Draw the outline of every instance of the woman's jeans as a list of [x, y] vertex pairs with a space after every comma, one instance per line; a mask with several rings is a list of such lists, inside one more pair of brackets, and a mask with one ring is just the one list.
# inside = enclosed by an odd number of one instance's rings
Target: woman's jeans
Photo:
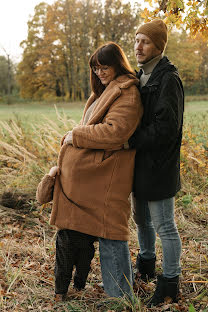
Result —
[[177, 228], [174, 219], [174, 197], [158, 201], [148, 201], [135, 199], [132, 195], [133, 205], [133, 209], [134, 219], [137, 225], [138, 231], [138, 237], [140, 248], [140, 254], [143, 259], [151, 259], [155, 257], [155, 249], [156, 233], [158, 234], [161, 240], [163, 253], [163, 276], [167, 278], [172, 278], [179, 275], [181, 272], [180, 262], [181, 248], [181, 242]]
[[122, 297], [126, 295], [132, 298], [132, 289], [133, 281], [131, 261], [129, 249], [127, 241], [111, 240], [107, 239], [99, 238], [99, 246], [101, 267], [102, 277], [104, 285], [105, 292], [111, 297]]

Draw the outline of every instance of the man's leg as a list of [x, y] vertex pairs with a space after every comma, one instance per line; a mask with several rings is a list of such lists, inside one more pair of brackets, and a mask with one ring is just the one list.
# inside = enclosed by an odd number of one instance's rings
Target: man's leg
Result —
[[166, 199], [159, 201], [149, 201], [148, 204], [152, 221], [153, 221], [154, 227], [159, 236], [161, 240], [163, 252], [163, 276], [167, 278], [172, 278], [179, 275], [181, 272], [180, 260], [181, 250], [181, 242], [177, 228], [174, 218], [174, 197], [172, 198]]
[[148, 304], [148, 307], [154, 306], [160, 303], [164, 302], [165, 297], [171, 297], [174, 303], [175, 301], [176, 303], [179, 292], [179, 275], [181, 272], [180, 262], [181, 248], [181, 242], [176, 225], [174, 219], [174, 198], [164, 199], [166, 200], [156, 201], [152, 201], [148, 203], [152, 220], [155, 228], [160, 238], [162, 243], [163, 255], [163, 274], [157, 277], [157, 284], [155, 292], [153, 296]]
[[127, 241], [122, 241], [99, 238], [99, 243], [100, 257], [102, 277], [104, 285], [104, 288], [107, 294], [112, 297], [122, 297], [127, 294], [131, 299], [133, 297], [132, 290], [132, 274], [131, 261], [129, 249]]
[[151, 218], [149, 209], [148, 202], [143, 200], [139, 200], [132, 196], [132, 204], [133, 216], [135, 221], [137, 225], [138, 234], [138, 238], [140, 249], [137, 259], [136, 266], [140, 274], [142, 279], [146, 281], [146, 280], [154, 277], [155, 273], [155, 263], [156, 259], [155, 252], [155, 247], [156, 235], [154, 227]]

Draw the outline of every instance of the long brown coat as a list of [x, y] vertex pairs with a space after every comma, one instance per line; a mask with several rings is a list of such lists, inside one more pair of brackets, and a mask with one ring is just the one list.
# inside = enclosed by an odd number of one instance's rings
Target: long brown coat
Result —
[[86, 111], [96, 98], [94, 94], [89, 98], [85, 107], [81, 124], [73, 129], [73, 145], [63, 145], [60, 152], [58, 163], [61, 170], [61, 175], [56, 177], [53, 201], [53, 207], [50, 222], [50, 224], [55, 225], [59, 228], [64, 228], [78, 231], [99, 237], [115, 240], [128, 240], [128, 221], [130, 214], [130, 207], [128, 198], [132, 188], [134, 164], [135, 150], [126, 150], [122, 148], [124, 144], [134, 132], [142, 117], [143, 109], [141, 104], [139, 92], [136, 86], [138, 82], [133, 76], [130, 78], [125, 75], [119, 77], [111, 82], [106, 88], [98, 100], [90, 119], [85, 126], [83, 122]]

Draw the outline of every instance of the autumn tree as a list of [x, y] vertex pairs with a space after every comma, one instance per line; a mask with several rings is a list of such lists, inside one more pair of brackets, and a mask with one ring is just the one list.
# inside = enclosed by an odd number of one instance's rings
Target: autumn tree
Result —
[[195, 81], [197, 81], [200, 77], [199, 68], [200, 64], [200, 60], [196, 52], [196, 45], [192, 43], [190, 39], [187, 35], [186, 32], [178, 33], [180, 32], [173, 32], [169, 35], [168, 46], [167, 44], [166, 54], [169, 58], [178, 68], [185, 87], [187, 88], [193, 85]]
[[10, 55], [8, 54], [5, 56], [1, 56], [0, 54], [0, 95], [5, 95], [10, 96], [15, 87], [16, 83], [15, 82], [15, 66], [11, 59]]
[[168, 44], [165, 53], [168, 57], [177, 67], [180, 73], [185, 88], [185, 92], [189, 93], [193, 93], [193, 90], [198, 93], [206, 93], [208, 90], [207, 82], [208, 80], [208, 69], [207, 65], [208, 57], [208, 46], [205, 45], [202, 37], [199, 35], [194, 39], [184, 31], [172, 31], [169, 35]]
[[199, 94], [203, 93], [204, 94], [208, 94], [208, 50], [208, 46], [204, 41], [201, 34], [198, 34], [195, 38], [191, 38], [191, 42], [193, 42], [195, 46], [195, 52], [200, 60], [199, 72], [200, 76], [199, 78], [195, 83], [192, 89], [195, 94], [197, 93]]
[[8, 93], [8, 86], [7, 82], [8, 76], [8, 67], [7, 60], [5, 56], [0, 56], [0, 92], [3, 96], [4, 95]]
[[[207, 47], [202, 40], [206, 37], [203, 28], [191, 28], [186, 24], [190, 34], [182, 27], [176, 32], [173, 27], [185, 22], [183, 13], [185, 9], [188, 10], [188, 6], [197, 4], [201, 9], [201, 17], [205, 17], [202, 5], [197, 2], [187, 2], [185, 7], [183, 1], [162, 0], [158, 2], [156, 0], [152, 2], [152, 10], [145, 8], [142, 13], [139, 4], [135, 2], [134, 6], [121, 0], [105, 0], [104, 3], [98, 0], [57, 0], [51, 5], [41, 3], [35, 7], [34, 15], [28, 22], [28, 38], [21, 43], [24, 49], [23, 57], [18, 67], [18, 78], [22, 96], [28, 98], [54, 98], [61, 97], [62, 99], [81, 100], [88, 97], [90, 92], [89, 77], [89, 57], [100, 44], [109, 41], [113, 41], [121, 45], [128, 57], [133, 67], [137, 66], [133, 47], [136, 28], [141, 22], [159, 17], [164, 19], [169, 24], [169, 40], [166, 53], [178, 68], [182, 77], [186, 90], [191, 90], [196, 87], [196, 82], [200, 81], [200, 91], [205, 93], [207, 74]], [[200, 35], [196, 35], [195, 40], [191, 39], [191, 33], [202, 31]]]
[[106, 0], [104, 7], [104, 22], [103, 26], [104, 34], [104, 41], [113, 41], [119, 44], [124, 50], [133, 65], [137, 65], [135, 63], [134, 50], [134, 46], [135, 32], [138, 25], [142, 20], [140, 16], [141, 10], [139, 5], [136, 2], [132, 8], [130, 2], [126, 3], [123, 3], [122, 0], [116, 0], [112, 1], [110, 0]]
[[38, 74], [37, 71], [38, 68], [41, 64], [40, 58], [42, 49], [41, 48], [43, 43], [44, 29], [45, 20], [47, 8], [48, 7], [45, 3], [41, 3], [41, 4], [35, 7], [35, 13], [32, 19], [28, 23], [28, 35], [26, 40], [21, 43], [21, 47], [24, 49], [23, 54], [23, 58], [18, 67], [18, 73], [17, 75], [20, 87], [20, 93], [22, 97], [30, 98], [34, 97], [38, 98], [38, 95], [45, 86], [45, 83]]
[[53, 5], [49, 5], [41, 3], [35, 7], [35, 14], [28, 23], [28, 38], [21, 43], [24, 49], [23, 58], [19, 66], [18, 76], [21, 89], [21, 95], [24, 97], [39, 98], [44, 98], [60, 96], [69, 98], [73, 100], [87, 98], [90, 92], [89, 81], [89, 57], [100, 44], [107, 41], [114, 41], [118, 43], [122, 46], [129, 57], [133, 59], [133, 45], [135, 29], [139, 21], [139, 6], [131, 7], [130, 3], [124, 4], [120, 0], [108, 1], [104, 5], [98, 0], [56, 0]]
[[109, 41], [114, 41], [118, 43], [122, 46], [129, 57], [133, 57], [133, 45], [135, 29], [139, 21], [139, 6], [132, 8], [130, 3], [124, 4], [119, 0], [110, 1], [106, 0], [106, 4], [103, 5], [99, 0], [56, 0], [53, 5], [49, 5], [41, 3], [35, 7], [35, 14], [28, 23], [28, 38], [21, 43], [24, 49], [23, 58], [18, 68], [18, 77], [21, 88], [21, 95], [24, 97], [39, 98], [44, 98], [60, 96], [69, 98], [73, 100], [87, 98], [90, 92], [89, 79], [89, 57], [98, 46], [104, 42]]
[[146, 2], [147, 4], [144, 10], [142, 15], [145, 21], [151, 20], [155, 18], [160, 18], [164, 19], [166, 23], [170, 25], [170, 27], [175, 26], [181, 29], [181, 26], [193, 36], [200, 34], [206, 41], [208, 38], [208, 0], [147, 0]]

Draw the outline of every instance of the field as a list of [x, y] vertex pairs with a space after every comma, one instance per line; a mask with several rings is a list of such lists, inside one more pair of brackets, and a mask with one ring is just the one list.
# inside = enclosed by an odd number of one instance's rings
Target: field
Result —
[[44, 120], [44, 116], [52, 120], [57, 120], [57, 116], [55, 112], [55, 106], [61, 114], [63, 111], [66, 115], [67, 119], [72, 119], [78, 122], [83, 110], [84, 104], [80, 102], [76, 103], [71, 103], [70, 105], [66, 103], [62, 104], [58, 103], [59, 104], [47, 104], [43, 103], [43, 104], [39, 103], [25, 104], [14, 104], [12, 105], [0, 104], [0, 120], [4, 120], [19, 119], [23, 120], [23, 122], [31, 122], [35, 123]]
[[[176, 305], [168, 302], [157, 308], [147, 309], [145, 303], [154, 291], [154, 281], [149, 283], [137, 283], [135, 289], [136, 302], [133, 306], [126, 300], [115, 300], [105, 301], [106, 297], [99, 285], [101, 278], [99, 263], [98, 245], [85, 291], [75, 292], [71, 286], [68, 294], [69, 300], [63, 303], [56, 303], [53, 298], [53, 274], [55, 247], [55, 229], [48, 225], [51, 203], [40, 207], [35, 200], [35, 192], [37, 185], [41, 178], [56, 161], [61, 139], [64, 133], [79, 122], [83, 108], [83, 103], [62, 104], [52, 105], [41, 103], [14, 105], [0, 105], [0, 221], [0, 311], [4, 312], [39, 311], [77, 311], [98, 311], [97, 303], [103, 303], [99, 311], [133, 311], [137, 312], [158, 311], [204, 312], [208, 310], [208, 154], [208, 101], [196, 101], [186, 102], [185, 112], [183, 144], [181, 153], [182, 189], [176, 197], [176, 219], [182, 242], [183, 250], [181, 262], [182, 266], [180, 300]], [[129, 242], [133, 265], [138, 251], [138, 246], [136, 242], [136, 231], [134, 223], [130, 220], [131, 237]], [[161, 272], [161, 242], [157, 238], [157, 273]]]

